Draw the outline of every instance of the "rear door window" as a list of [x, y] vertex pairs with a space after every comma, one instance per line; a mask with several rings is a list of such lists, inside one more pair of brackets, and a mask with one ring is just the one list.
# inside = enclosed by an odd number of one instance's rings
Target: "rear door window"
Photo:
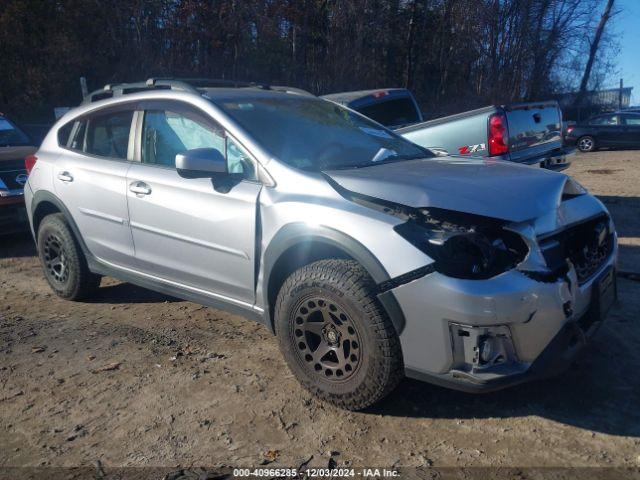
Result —
[[89, 117], [86, 129], [86, 136], [84, 148], [84, 152], [89, 154], [117, 159], [126, 160], [128, 151], [132, 120], [133, 116], [133, 111], [122, 111], [118, 112], [101, 114], [95, 114]]
[[101, 111], [78, 119], [60, 128], [58, 132], [58, 141], [60, 146], [73, 150], [93, 155], [112, 159], [127, 160], [131, 157], [129, 150], [130, 146], [130, 139], [134, 109], [133, 108], [124, 110], [121, 108], [117, 111]]
[[588, 122], [592, 125], [617, 125], [619, 124], [618, 117], [617, 115], [607, 115], [603, 116], [597, 117]]

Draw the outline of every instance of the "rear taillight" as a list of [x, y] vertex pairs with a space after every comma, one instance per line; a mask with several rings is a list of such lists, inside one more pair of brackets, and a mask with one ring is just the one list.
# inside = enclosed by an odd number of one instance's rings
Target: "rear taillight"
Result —
[[28, 173], [30, 174], [35, 165], [37, 161], [37, 157], [34, 155], [30, 155], [25, 158], [25, 167]]
[[492, 156], [507, 154], [509, 149], [508, 144], [508, 130], [506, 116], [501, 113], [497, 113], [490, 116], [489, 121], [488, 133], [489, 155]]
[[569, 134], [573, 131], [575, 127], [573, 126], [568, 126], [566, 130], [567, 134]]

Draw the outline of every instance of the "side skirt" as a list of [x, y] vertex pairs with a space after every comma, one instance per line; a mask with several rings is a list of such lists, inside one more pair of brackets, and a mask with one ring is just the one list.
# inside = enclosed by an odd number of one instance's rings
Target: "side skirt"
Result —
[[266, 319], [263, 311], [249, 307], [245, 307], [240, 305], [183, 288], [165, 283], [148, 277], [107, 265], [101, 262], [94, 257], [87, 258], [89, 269], [93, 272], [97, 274], [113, 277], [126, 282], [154, 291], [170, 296], [202, 305], [222, 310], [226, 312], [244, 317], [265, 325], [268, 327]]

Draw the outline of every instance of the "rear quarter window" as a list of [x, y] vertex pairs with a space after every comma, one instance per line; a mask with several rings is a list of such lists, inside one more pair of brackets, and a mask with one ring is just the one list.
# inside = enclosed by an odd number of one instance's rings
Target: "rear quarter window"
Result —
[[89, 118], [84, 151], [90, 154], [112, 158], [121, 159], [126, 160], [133, 114], [133, 110], [120, 112], [93, 115]]
[[75, 121], [71, 121], [59, 128], [57, 133], [58, 145], [61, 147], [67, 147], [69, 142], [69, 138], [73, 129]]

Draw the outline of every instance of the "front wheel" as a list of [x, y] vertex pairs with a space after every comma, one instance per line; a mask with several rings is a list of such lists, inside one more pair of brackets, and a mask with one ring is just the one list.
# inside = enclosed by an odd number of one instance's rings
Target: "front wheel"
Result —
[[278, 295], [275, 311], [276, 330], [283, 355], [291, 370], [304, 387], [322, 399], [343, 408], [351, 410], [359, 410], [376, 403], [395, 388], [403, 376], [403, 363], [399, 340], [391, 321], [376, 296], [375, 284], [366, 271], [355, 261], [339, 259], [318, 261], [303, 267], [292, 274], [284, 283]]
[[584, 136], [580, 138], [579, 138], [577, 142], [577, 146], [580, 151], [583, 152], [590, 152], [595, 150], [595, 139], [591, 136]]
[[45, 217], [40, 224], [37, 237], [37, 243], [38, 253], [46, 279], [53, 290], [60, 297], [71, 300], [80, 300], [88, 297], [98, 289], [101, 277], [89, 271], [86, 260], [80, 247], [62, 214], [52, 214]]

